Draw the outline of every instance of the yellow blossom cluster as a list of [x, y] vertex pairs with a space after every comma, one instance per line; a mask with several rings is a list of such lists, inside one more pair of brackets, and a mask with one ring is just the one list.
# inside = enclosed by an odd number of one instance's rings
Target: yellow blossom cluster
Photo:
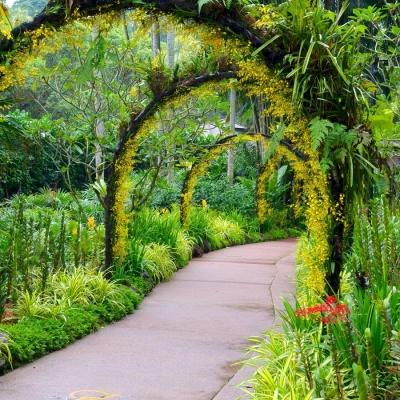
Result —
[[317, 155], [313, 154], [307, 162], [303, 162], [295, 169], [296, 179], [301, 179], [302, 183], [301, 187], [302, 193], [298, 198], [304, 205], [303, 213], [306, 219], [306, 225], [308, 232], [307, 239], [303, 239], [298, 251], [298, 257], [299, 265], [304, 269], [301, 288], [298, 292], [299, 298], [305, 303], [312, 304], [324, 294], [325, 286], [325, 277], [330, 255], [330, 249], [328, 238], [330, 223], [330, 216], [331, 202], [328, 190], [326, 179], [321, 170]]
[[254, 24], [255, 27], [259, 29], [268, 28], [270, 28], [274, 26], [278, 20], [279, 20], [280, 16], [276, 9], [277, 8], [270, 5], [261, 5], [257, 7], [257, 19]]
[[251, 59], [238, 62], [239, 69], [238, 74], [241, 89], [246, 91], [246, 96], [257, 96], [264, 95], [270, 104], [265, 111], [265, 114], [279, 118], [282, 117], [292, 117], [293, 111], [291, 101], [291, 90], [287, 81], [276, 78], [273, 71], [269, 70], [265, 64], [256, 58], [251, 58]]
[[96, 227], [95, 218], [93, 217], [89, 217], [87, 221], [87, 224], [90, 229], [95, 229]]
[[183, 226], [187, 226], [189, 221], [190, 211], [190, 205], [194, 192], [194, 188], [197, 182], [198, 178], [204, 175], [211, 161], [216, 159], [221, 153], [229, 144], [215, 147], [208, 152], [200, 161], [193, 165], [192, 169], [187, 173], [189, 174], [185, 183], [184, 191], [181, 195], [180, 214], [180, 218]]
[[299, 295], [302, 299], [311, 299], [311, 303], [324, 292], [326, 268], [329, 258], [329, 249], [328, 236], [331, 204], [326, 179], [322, 173], [317, 155], [312, 150], [310, 134], [307, 125], [307, 121], [294, 110], [291, 101], [291, 90], [286, 82], [278, 79], [274, 76], [274, 72], [270, 70], [262, 63], [254, 59], [239, 62], [239, 83], [248, 95], [263, 95], [269, 104], [265, 114], [279, 120], [283, 118], [286, 124], [284, 137], [296, 148], [309, 157], [308, 161], [303, 161], [287, 148], [279, 145], [274, 154], [267, 162], [258, 178], [256, 195], [257, 201], [257, 214], [260, 222], [263, 222], [268, 211], [268, 204], [265, 198], [265, 182], [275, 170], [278, 163], [282, 156], [291, 163], [295, 176], [292, 191], [297, 200], [294, 209], [296, 216], [305, 215], [308, 232], [308, 238], [300, 248], [298, 254], [303, 273], [301, 277], [302, 283]]
[[147, 133], [156, 128], [156, 124], [154, 120], [147, 120], [142, 126], [134, 137], [130, 138], [125, 145], [121, 156], [116, 161], [114, 166], [115, 180], [115, 192], [112, 210], [114, 214], [115, 222], [114, 232], [113, 251], [114, 257], [118, 258], [124, 256], [126, 247], [126, 241], [128, 233], [128, 223], [131, 217], [131, 213], [125, 211], [129, 197], [129, 191], [131, 187], [131, 183], [129, 177], [134, 165], [134, 158], [138, 149], [140, 141]]
[[342, 192], [339, 196], [339, 201], [334, 204], [331, 210], [331, 213], [333, 217], [337, 222], [346, 224], [346, 220], [344, 214], [344, 197], [346, 196]]
[[278, 163], [282, 159], [282, 154], [279, 147], [272, 156], [267, 160], [257, 178], [256, 189], [256, 207], [257, 217], [260, 224], [264, 223], [266, 219], [266, 215], [271, 213], [266, 197], [266, 182], [274, 172]]

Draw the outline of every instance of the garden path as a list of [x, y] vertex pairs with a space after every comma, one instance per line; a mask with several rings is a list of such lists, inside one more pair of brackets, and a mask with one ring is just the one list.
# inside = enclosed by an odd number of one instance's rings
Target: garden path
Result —
[[207, 254], [201, 258], [192, 260], [186, 268], [177, 272], [171, 280], [157, 286], [142, 303], [135, 313], [63, 349], [0, 377], [0, 400], [67, 400], [72, 399], [91, 400], [109, 398], [120, 400], [233, 400], [244, 394], [234, 386], [247, 378], [249, 370], [233, 364], [242, 359], [245, 347], [250, 344], [245, 338], [258, 335], [276, 322], [276, 308], [281, 307], [280, 295], [288, 295], [293, 292], [295, 239], [286, 239], [281, 241], [252, 244], [228, 248]]

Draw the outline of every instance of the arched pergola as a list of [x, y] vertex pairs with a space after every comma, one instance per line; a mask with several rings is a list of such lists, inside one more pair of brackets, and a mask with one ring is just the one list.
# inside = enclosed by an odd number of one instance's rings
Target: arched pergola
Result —
[[[230, 41], [233, 55], [236, 50], [238, 58], [232, 57], [231, 68], [179, 79], [153, 98], [143, 110], [132, 115], [128, 123], [121, 125], [121, 138], [115, 150], [112, 164], [110, 168], [105, 202], [106, 246], [106, 269], [112, 265], [114, 258], [123, 254], [124, 238], [126, 234], [126, 215], [124, 209], [124, 201], [127, 192], [126, 177], [132, 166], [132, 159], [137, 149], [139, 138], [146, 134], [146, 125], [159, 107], [207, 83], [235, 79], [240, 90], [244, 90], [249, 95], [264, 95], [269, 103], [268, 113], [285, 123], [284, 136], [279, 139], [275, 152], [284, 153], [294, 167], [298, 181], [302, 186], [303, 203], [307, 205], [305, 210], [306, 222], [314, 253], [305, 258], [309, 271], [309, 284], [319, 296], [324, 290], [325, 265], [331, 258], [336, 264], [335, 275], [339, 271], [342, 260], [343, 222], [338, 222], [334, 232], [333, 251], [331, 256], [328, 240], [329, 215], [334, 216], [334, 204], [340, 202], [344, 186], [343, 181], [339, 175], [332, 176], [330, 183], [321, 170], [318, 154], [314, 151], [313, 142], [308, 125], [309, 119], [293, 106], [292, 97], [291, 78], [299, 67], [294, 65], [286, 80], [278, 78], [273, 69], [281, 65], [290, 66], [283, 44], [271, 46], [268, 37], [252, 15], [248, 14], [244, 5], [236, 0], [227, 8], [223, 2], [211, 1], [201, 6], [197, 1], [171, 0], [118, 0], [70, 0], [66, 2], [50, 0], [46, 8], [31, 21], [13, 29], [0, 40], [0, 90], [13, 84], [18, 76], [7, 73], [13, 71], [7, 66], [14, 63], [14, 69], [22, 68], [24, 54], [32, 48], [40, 49], [40, 39], [50, 33], [50, 28], [56, 30], [73, 20], [111, 12], [117, 16], [119, 11], [140, 8], [142, 12], [172, 15], [176, 22], [185, 23], [189, 18], [192, 23], [209, 26], [213, 35]], [[337, 67], [337, 60], [332, 56], [325, 59], [339, 79], [350, 85], [341, 69]], [[353, 107], [343, 118], [343, 123], [357, 120], [357, 107]], [[264, 178], [273, 163], [274, 158], [272, 153], [270, 161], [264, 170]], [[260, 18], [269, 19], [260, 7]], [[301, 50], [294, 49], [300, 62]], [[311, 58], [313, 46], [305, 58]], [[312, 89], [303, 96], [313, 96]], [[340, 115], [333, 106], [336, 117]], [[251, 52], [258, 52], [257, 58]]]
[[[273, 135], [265, 133], [249, 133], [242, 135], [228, 135], [218, 140], [213, 144], [208, 147], [204, 155], [194, 162], [190, 170], [185, 177], [181, 192], [180, 213], [180, 219], [182, 226], [186, 226], [188, 221], [189, 213], [189, 207], [191, 199], [194, 193], [194, 188], [197, 182], [197, 178], [201, 177], [205, 173], [210, 163], [218, 157], [220, 153], [238, 142], [249, 141], [253, 142], [265, 139], [270, 140], [276, 139], [276, 146], [271, 142], [267, 148], [271, 150], [271, 155], [276, 149], [277, 145], [283, 146], [300, 160], [304, 161], [308, 161], [308, 156], [295, 148], [286, 140], [279, 140]], [[256, 208], [261, 211], [257, 216], [261, 221], [265, 214], [261, 209], [261, 204], [265, 198], [265, 190], [260, 188], [257, 190], [256, 203]], [[268, 159], [263, 166], [257, 180], [258, 186], [262, 186], [264, 182], [262, 178], [267, 168]]]

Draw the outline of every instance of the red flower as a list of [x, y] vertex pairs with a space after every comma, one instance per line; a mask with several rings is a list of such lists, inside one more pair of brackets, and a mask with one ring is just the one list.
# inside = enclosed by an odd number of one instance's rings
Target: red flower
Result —
[[329, 304], [331, 305], [337, 303], [338, 301], [335, 296], [328, 296], [325, 300], [325, 304]]
[[344, 304], [337, 304], [338, 300], [333, 296], [328, 296], [323, 304], [318, 305], [298, 310], [295, 311], [295, 315], [298, 317], [305, 317], [310, 314], [319, 313], [326, 313], [327, 315], [320, 320], [324, 323], [334, 323], [339, 320], [343, 320], [347, 314], [351, 314], [349, 308]]
[[346, 305], [342, 304], [338, 304], [334, 310], [334, 314], [337, 315], [343, 316], [349, 314], [350, 314], [350, 310]]

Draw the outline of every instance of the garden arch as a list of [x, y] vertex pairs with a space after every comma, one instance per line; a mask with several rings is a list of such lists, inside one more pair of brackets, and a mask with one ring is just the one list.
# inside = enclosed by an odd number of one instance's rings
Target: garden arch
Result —
[[[40, 49], [40, 39], [74, 19], [112, 12], [116, 15], [122, 10], [136, 8], [141, 14], [145, 8], [154, 13], [171, 14], [182, 22], [188, 19], [209, 26], [213, 31], [214, 37], [221, 37], [234, 43], [232, 52], [240, 53], [241, 58], [234, 63], [234, 68], [191, 77], [169, 87], [164, 91], [156, 95], [146, 108], [131, 117], [130, 121], [121, 128], [121, 140], [115, 151], [114, 158], [106, 200], [106, 226], [113, 227], [113, 217], [118, 221], [115, 232], [111, 227], [106, 234], [106, 267], [112, 266], [113, 252], [118, 256], [122, 252], [124, 232], [125, 213], [121, 211], [126, 189], [124, 180], [130, 159], [135, 150], [134, 138], [143, 134], [147, 122], [158, 106], [182, 93], [211, 81], [236, 78], [238, 82], [238, 88], [244, 90], [249, 94], [264, 94], [270, 102], [269, 113], [286, 121], [285, 138], [299, 151], [308, 156], [307, 161], [300, 161], [281, 145], [276, 152], [286, 152], [288, 159], [292, 161], [303, 188], [303, 204], [307, 205], [305, 212], [310, 241], [314, 251], [306, 261], [309, 271], [309, 281], [312, 287], [315, 283], [316, 294], [321, 294], [323, 290], [324, 267], [320, 265], [328, 262], [331, 257], [327, 238], [328, 230], [328, 216], [335, 218], [335, 207], [342, 208], [341, 197], [343, 190], [343, 182], [339, 178], [330, 193], [328, 180], [321, 170], [318, 157], [313, 147], [307, 119], [292, 105], [292, 90], [287, 81], [277, 78], [273, 69], [285, 59], [284, 44], [275, 51], [268, 45], [269, 41], [262, 39], [263, 27], [250, 15], [244, 13], [243, 4], [233, 1], [228, 9], [224, 3], [212, 2], [205, 3], [202, 7], [195, 1], [169, 0], [155, 2], [148, 0], [133, 1], [123, 0], [116, 2], [112, 0], [72, 0], [65, 2], [51, 0], [46, 8], [32, 21], [6, 32], [0, 44], [1, 58], [0, 72], [2, 79], [0, 90], [19, 80], [18, 73], [24, 65], [23, 57], [27, 49], [33, 48]], [[338, 222], [333, 259], [340, 268], [343, 233], [343, 223]], [[337, 67], [337, 61], [332, 57], [327, 60], [333, 65], [338, 77], [348, 83], [341, 69]], [[258, 15], [266, 27], [272, 11], [266, 8]], [[344, 120], [353, 122], [357, 119], [352, 107], [353, 115], [344, 115]], [[258, 58], [252, 57], [252, 51], [258, 51]], [[13, 75], [7, 64], [14, 64]], [[312, 46], [306, 56], [310, 59], [313, 48]], [[300, 61], [299, 49], [294, 49], [297, 55]], [[313, 95], [305, 91], [305, 96]]]
[[[223, 137], [207, 148], [207, 153], [193, 163], [191, 170], [187, 174], [184, 180], [181, 193], [180, 212], [180, 219], [182, 226], [186, 226], [188, 219], [190, 202], [194, 192], [194, 188], [199, 177], [203, 176], [210, 162], [217, 158], [219, 154], [233, 144], [244, 141], [258, 141], [264, 139], [275, 140], [277, 145], [283, 146], [289, 150], [303, 161], [307, 161], [308, 156], [296, 149], [287, 141], [278, 138], [270, 134], [262, 133], [248, 133], [240, 135], [231, 135]], [[260, 189], [265, 181], [260, 178], [264, 175], [268, 178], [266, 171], [267, 160], [257, 180], [257, 187], [261, 187], [257, 191], [256, 203], [257, 211], [261, 208], [260, 205], [264, 198], [265, 190]], [[272, 142], [267, 149], [275, 149], [270, 151], [272, 154], [276, 148]], [[260, 221], [263, 217], [264, 211], [257, 213]]]

